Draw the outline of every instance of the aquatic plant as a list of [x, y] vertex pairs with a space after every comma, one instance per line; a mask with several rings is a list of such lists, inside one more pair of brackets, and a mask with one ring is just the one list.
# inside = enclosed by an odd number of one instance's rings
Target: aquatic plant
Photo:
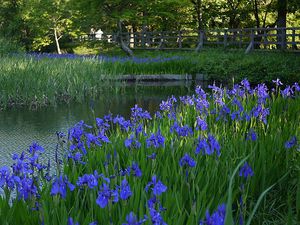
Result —
[[[0, 167], [0, 187], [3, 191], [0, 200], [0, 224], [123, 224], [127, 225], [150, 224], [177, 224], [226, 225], [235, 223], [248, 224], [261, 224], [267, 221], [274, 224], [284, 224], [288, 221], [299, 221], [300, 212], [299, 208], [300, 178], [299, 174], [300, 152], [299, 138], [300, 134], [300, 97], [297, 83], [289, 87], [289, 95], [282, 91], [279, 79], [276, 89], [270, 91], [264, 83], [252, 88], [246, 79], [229, 89], [212, 86], [212, 94], [206, 93], [198, 86], [194, 95], [177, 98], [173, 96], [161, 103], [159, 111], [152, 116], [146, 111], [136, 105], [131, 109], [131, 115], [129, 119], [119, 116], [107, 115], [102, 118], [95, 118], [95, 127], [88, 125], [82, 120], [69, 129], [68, 136], [58, 132], [58, 138], [63, 140], [59, 151], [65, 155], [62, 163], [58, 160], [51, 162], [54, 172], [50, 172], [50, 165], [45, 165], [40, 156], [47, 150], [34, 142], [24, 153], [12, 155], [14, 162], [10, 167], [6, 166]], [[267, 204], [260, 204], [264, 198]]]

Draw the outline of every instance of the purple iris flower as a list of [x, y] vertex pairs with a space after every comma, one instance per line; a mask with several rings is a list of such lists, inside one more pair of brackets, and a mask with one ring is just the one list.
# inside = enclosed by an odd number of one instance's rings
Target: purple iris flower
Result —
[[32, 154], [33, 153], [31, 157], [28, 158], [28, 162], [31, 166], [32, 171], [34, 171], [35, 167], [38, 171], [41, 171], [46, 168], [48, 167], [41, 164], [37, 161], [39, 161], [39, 154], [38, 152], [34, 152], [33, 150]]
[[145, 111], [141, 108], [137, 106], [139, 105], [135, 105], [132, 109], [131, 107], [131, 117], [134, 123], [136, 123], [141, 120], [144, 119], [149, 120], [147, 119], [151, 119], [150, 113], [147, 111]]
[[96, 170], [94, 173], [95, 174], [84, 174], [83, 176], [79, 177], [78, 178], [77, 182], [77, 186], [84, 187], [86, 185], [91, 189], [93, 189], [98, 186], [98, 179], [99, 177]]
[[220, 157], [220, 146], [218, 142], [217, 141], [214, 136], [209, 134], [208, 137], [208, 139], [207, 139], [210, 145], [211, 151], [216, 151], [218, 157], [219, 155]]
[[102, 142], [109, 143], [110, 143], [109, 139], [108, 138], [104, 133], [104, 131], [100, 131], [98, 135], [96, 136], [91, 133], [87, 133], [85, 134], [86, 138], [86, 143], [89, 149], [91, 145], [91, 143], [95, 145], [100, 146], [102, 145]]
[[69, 152], [67, 156], [68, 159], [72, 159], [77, 163], [85, 164], [86, 163], [82, 161], [83, 154], [82, 154], [79, 152], [74, 153], [70, 152]]
[[268, 90], [267, 86], [263, 83], [264, 84], [258, 84], [256, 88], [255, 88], [258, 98], [258, 103], [260, 104], [265, 102], [267, 98], [269, 98]]
[[20, 177], [16, 176], [12, 174], [11, 175], [10, 169], [6, 166], [4, 166], [0, 168], [0, 188], [6, 187], [11, 190], [14, 190], [15, 186], [21, 182], [21, 181]]
[[199, 225], [224, 225], [225, 223], [226, 210], [226, 206], [225, 204], [221, 204], [217, 209], [211, 216], [208, 210], [206, 213], [206, 217], [204, 221], [202, 220], [201, 220]]
[[248, 133], [246, 139], [246, 140], [250, 140], [255, 141], [257, 140], [257, 135], [255, 131], [251, 128]]
[[147, 155], [148, 160], [149, 159], [155, 160], [154, 159], [156, 158], [157, 154], [158, 153], [151, 153], [153, 154]]
[[284, 84], [279, 80], [281, 79], [277, 78], [276, 80], [272, 80], [273, 84], [274, 82], [276, 86], [280, 86]]
[[147, 135], [144, 130], [143, 124], [138, 124], [140, 125], [136, 126], [135, 130], [135, 134], [136, 138], [141, 132], [145, 137]]
[[289, 139], [291, 140], [288, 140], [285, 144], [285, 148], [287, 149], [291, 148], [296, 145], [297, 145], [297, 140], [296, 136], [293, 136]]
[[162, 119], [163, 118], [162, 114], [158, 111], [155, 113], [155, 117], [159, 119]]
[[68, 220], [67, 225], [79, 225], [78, 221], [77, 223], [74, 222], [72, 217], [69, 217]]
[[196, 129], [199, 130], [199, 129], [203, 131], [208, 129], [208, 126], [205, 120], [202, 120], [200, 116], [198, 116], [197, 119], [197, 124]]
[[90, 223], [88, 224], [90, 225], [98, 225], [97, 221], [95, 221]]
[[134, 135], [132, 135], [124, 141], [124, 144], [126, 148], [135, 148], [137, 149], [141, 147], [141, 143], [139, 142], [137, 138], [134, 137]]
[[209, 102], [205, 99], [195, 98], [197, 99], [194, 99], [197, 111], [199, 111], [202, 115], [202, 113], [207, 114], [207, 113], [209, 106]]
[[30, 146], [28, 150], [29, 153], [33, 155], [35, 152], [39, 152], [43, 153], [45, 151], [44, 148], [39, 145], [37, 144], [39, 143], [33, 142]]
[[154, 208], [150, 208], [149, 211], [151, 219], [153, 225], [167, 225], [164, 221], [159, 211], [155, 210]]
[[62, 198], [66, 198], [67, 190], [67, 186], [72, 192], [75, 188], [75, 186], [71, 183], [68, 180], [67, 176], [63, 176], [61, 175], [60, 177], [56, 177], [52, 185], [51, 192], [50, 194], [52, 195], [56, 195], [59, 194]]
[[86, 151], [85, 145], [83, 141], [80, 141], [76, 142], [75, 140], [74, 144], [71, 144], [70, 147], [70, 151], [72, 152], [76, 150], [78, 150], [82, 151], [82, 152], [85, 156], [87, 153], [87, 149]]
[[252, 177], [254, 174], [254, 173], [252, 169], [248, 163], [246, 161], [243, 166], [241, 168], [239, 172], [239, 176], [242, 177], [243, 177], [247, 179], [248, 177]]
[[142, 172], [138, 165], [138, 163], [134, 162], [133, 161], [131, 168], [132, 171], [134, 176], [139, 177], [143, 176], [142, 175]]
[[147, 221], [147, 217], [146, 215], [143, 217], [145, 218], [139, 221], [138, 220], [134, 213], [132, 212], [130, 212], [126, 217], [126, 223], [121, 224], [124, 225], [140, 225]]
[[9, 181], [10, 177], [10, 169], [6, 166], [4, 166], [0, 168], [0, 188], [2, 188], [7, 182], [8, 179]]
[[197, 86], [195, 89], [195, 91], [199, 98], [204, 99], [206, 99], [207, 96], [205, 91], [200, 87], [202, 86]]
[[214, 136], [209, 134], [207, 139], [203, 138], [199, 138], [199, 140], [196, 148], [195, 153], [198, 154], [201, 152], [205, 155], [210, 155], [216, 152], [217, 156], [220, 156], [220, 146], [218, 142], [215, 138]]
[[232, 90], [228, 90], [227, 93], [228, 97], [232, 96], [237, 97], [235, 96], [243, 97], [241, 98], [245, 97], [245, 92], [246, 94], [247, 89], [241, 87], [244, 87], [239, 85], [240, 84], [235, 84]]
[[25, 200], [29, 199], [31, 197], [38, 197], [38, 190], [34, 183], [33, 179], [25, 177], [20, 180], [20, 181], [17, 185], [18, 188], [17, 189], [19, 196], [20, 200], [22, 198]]
[[155, 208], [155, 206], [158, 202], [159, 204], [159, 198], [158, 200], [157, 196], [153, 195], [147, 202], [148, 208]]
[[191, 106], [195, 104], [194, 103], [193, 97], [189, 96], [182, 96], [178, 98], [180, 99], [180, 101], [185, 105]]
[[167, 188], [159, 179], [158, 181], [156, 176], [155, 174], [152, 178], [151, 182], [148, 183], [145, 189], [147, 192], [150, 186], [153, 186], [152, 189], [154, 195], [160, 195], [167, 190]]
[[132, 194], [130, 187], [126, 179], [125, 178], [122, 182], [120, 188], [119, 186], [120, 192], [120, 198], [123, 200], [127, 200]]
[[180, 159], [179, 164], [181, 167], [182, 167], [186, 165], [188, 165], [190, 167], [195, 167], [196, 163], [194, 159], [187, 153]]
[[225, 119], [223, 120], [227, 121], [226, 116], [230, 114], [231, 111], [229, 107], [225, 104], [221, 107], [218, 117], [216, 119], [217, 121], [221, 119]]
[[288, 86], [283, 90], [281, 92], [282, 97], [286, 98], [292, 96], [294, 93], [293, 89], [289, 86]]
[[259, 104], [251, 110], [252, 116], [259, 119], [261, 121], [265, 124], [267, 124], [267, 117], [270, 113], [269, 108], [265, 108], [262, 104]]
[[93, 127], [87, 125], [87, 124], [84, 123], [84, 121], [81, 121], [76, 124], [70, 129], [69, 130], [68, 132], [69, 140], [74, 140], [78, 142], [82, 140], [81, 139], [83, 136], [85, 132], [84, 131], [85, 128], [89, 128], [89, 129]]
[[193, 134], [193, 132], [192, 127], [191, 129], [188, 125], [182, 126], [178, 125], [178, 123], [176, 122], [174, 122], [174, 125], [170, 127], [170, 132], [173, 133], [175, 131], [176, 132], [178, 136], [185, 137], [186, 137]]
[[98, 196], [96, 200], [96, 204], [100, 206], [101, 208], [105, 208], [108, 204], [110, 200], [115, 203], [119, 201], [119, 195], [117, 190], [111, 190], [107, 184], [105, 183], [104, 182], [98, 194]]
[[199, 154], [201, 151], [203, 154], [210, 155], [214, 152], [212, 151], [211, 150], [211, 149], [206, 139], [204, 137], [203, 139], [201, 138], [200, 137], [196, 148], [195, 154]]
[[98, 128], [100, 131], [104, 131], [108, 130], [110, 126], [108, 122], [107, 121], [107, 120], [99, 118], [96, 118], [96, 124]]
[[242, 80], [241, 83], [242, 87], [244, 87], [244, 89], [248, 91], [251, 90], [250, 84], [248, 80], [246, 79]]
[[165, 111], [171, 111], [172, 107], [173, 107], [172, 103], [171, 103], [168, 101], [162, 101], [160, 104], [160, 110]]
[[243, 112], [244, 110], [244, 108], [241, 102], [236, 98], [234, 98], [232, 102], [232, 104], [238, 107], [238, 112]]
[[300, 86], [296, 81], [293, 86], [293, 87], [295, 91], [296, 92], [300, 92]]
[[148, 139], [146, 141], [147, 148], [151, 147], [152, 145], [155, 148], [164, 147], [164, 143], [165, 139], [161, 134], [159, 130], [156, 134], [154, 134], [152, 133]]
[[121, 116], [117, 115], [113, 120], [114, 125], [115, 124], [119, 124], [119, 125], [123, 131], [127, 131], [128, 133], [129, 129], [134, 125], [132, 125], [130, 120], [125, 120], [125, 118]]
[[174, 103], [178, 102], [177, 101], [177, 99], [173, 96], [169, 97], [166, 101], [162, 101], [159, 106], [160, 106], [160, 110], [163, 111], [165, 111], [170, 112], [174, 107]]
[[131, 171], [131, 167], [128, 167], [123, 170], [122, 168], [120, 171], [119, 170], [121, 176], [127, 176], [125, 175], [129, 176]]
[[31, 167], [29, 161], [28, 163], [28, 159], [25, 155], [25, 152], [22, 152], [20, 155], [20, 156], [17, 154], [13, 154], [12, 160], [13, 159], [15, 161], [13, 165], [12, 166], [13, 172], [15, 175], [19, 175], [24, 176], [26, 174], [32, 174], [33, 172], [33, 171]]
[[103, 119], [107, 122], [111, 122], [113, 119], [113, 117], [111, 113], [109, 113], [105, 115], [104, 114]]

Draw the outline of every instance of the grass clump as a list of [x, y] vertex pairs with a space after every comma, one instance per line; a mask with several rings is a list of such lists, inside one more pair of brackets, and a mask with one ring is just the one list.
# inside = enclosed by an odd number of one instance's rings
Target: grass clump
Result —
[[0, 56], [3, 56], [12, 53], [20, 53], [24, 52], [24, 50], [16, 41], [1, 37], [0, 38]]

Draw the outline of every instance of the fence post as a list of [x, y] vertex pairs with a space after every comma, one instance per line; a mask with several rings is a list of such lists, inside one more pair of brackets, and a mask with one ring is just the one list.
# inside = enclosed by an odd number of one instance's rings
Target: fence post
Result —
[[286, 30], [287, 29], [283, 28], [281, 30], [281, 47], [282, 51], [284, 49], [286, 49]]
[[224, 48], [228, 47], [227, 46], [227, 30], [225, 30], [224, 33]]
[[129, 46], [130, 46], [130, 42], [131, 38], [130, 40], [131, 36], [131, 33], [129, 32], [127, 32], [126, 39], [127, 43], [125, 43]]
[[242, 48], [242, 29], [240, 29], [239, 32], [239, 48]]
[[250, 42], [245, 52], [245, 54], [247, 54], [253, 49], [254, 45], [254, 34], [252, 29], [251, 28], [250, 41]]
[[157, 48], [159, 50], [163, 48], [164, 42], [164, 34], [163, 30], [160, 34], [160, 42]]
[[182, 46], [182, 32], [180, 29], [178, 33], [179, 37], [178, 35], [178, 41], [179, 47], [181, 50]]
[[144, 31], [142, 31], [141, 36], [141, 47], [144, 48], [145, 46], [145, 36], [143, 35], [145, 35]]
[[296, 33], [295, 29], [292, 29], [292, 49], [294, 50], [298, 49], [297, 48], [295, 40]]
[[267, 34], [265, 28], [264, 30], [264, 34], [263, 32], [264, 40], [264, 49], [268, 48], [267, 47]]
[[135, 31], [134, 33], [133, 31], [133, 36], [134, 44], [133, 42], [134, 47], [137, 47], [138, 45], [138, 36]]

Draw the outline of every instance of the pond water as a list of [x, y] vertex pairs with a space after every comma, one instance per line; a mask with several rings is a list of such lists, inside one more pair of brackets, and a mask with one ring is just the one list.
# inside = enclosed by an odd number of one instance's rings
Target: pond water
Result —
[[[92, 106], [95, 117], [101, 117], [110, 112], [114, 115], [118, 114], [123, 116], [129, 118], [131, 108], [136, 104], [147, 110], [152, 114], [159, 109], [159, 103], [163, 100], [172, 95], [176, 96], [189, 94], [194, 91], [195, 83], [188, 82], [162, 82], [148, 83], [128, 84], [121, 88], [108, 90], [101, 96], [95, 100], [90, 100], [83, 103], [76, 103], [60, 105], [53, 107], [44, 108], [34, 111], [22, 108], [8, 110], [0, 112], [0, 167], [4, 165], [10, 165], [12, 161], [11, 157], [12, 153], [20, 153], [28, 148], [31, 143], [35, 141], [45, 148], [44, 159], [53, 159], [55, 155], [56, 143], [57, 143], [56, 132], [61, 131], [67, 133], [68, 129], [80, 120], [84, 120], [89, 125], [94, 118], [91, 108]], [[205, 88], [208, 85], [205, 83], [196, 83]]]

